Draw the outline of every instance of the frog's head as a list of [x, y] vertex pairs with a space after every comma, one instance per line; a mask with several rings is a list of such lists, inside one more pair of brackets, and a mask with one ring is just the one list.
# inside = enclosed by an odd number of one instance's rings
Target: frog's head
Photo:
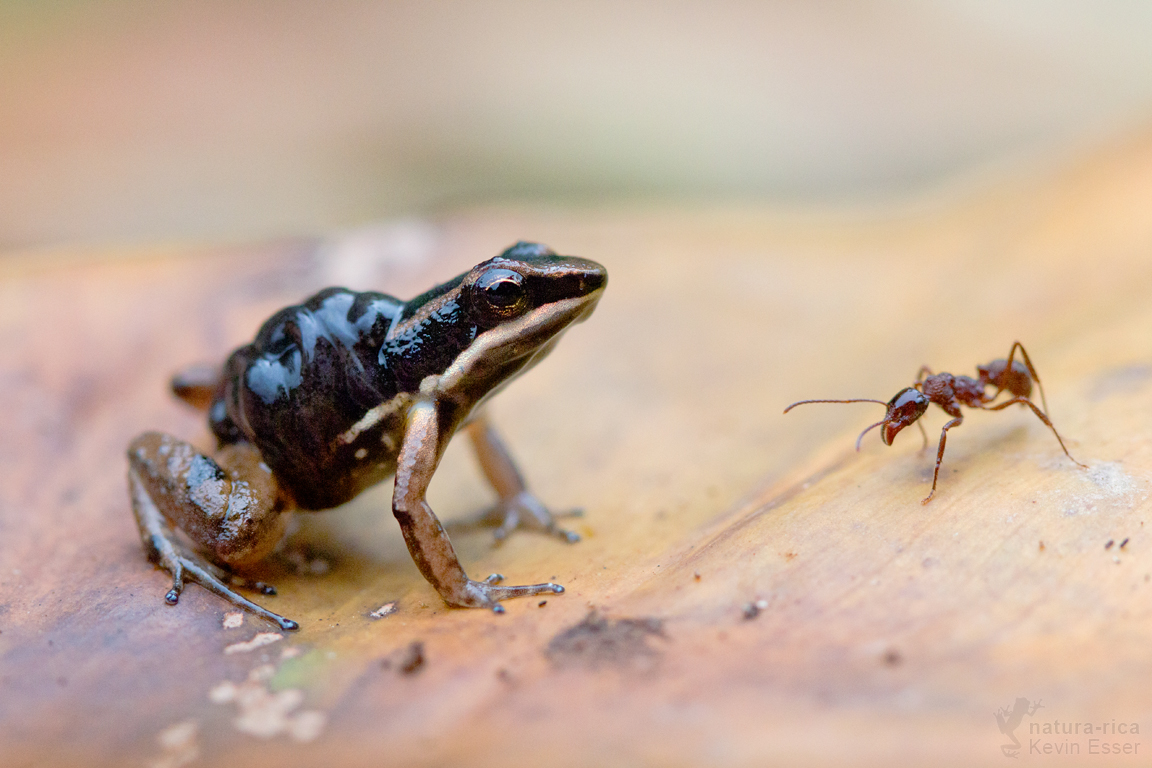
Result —
[[[556, 332], [587, 317], [599, 299], [607, 282], [607, 273], [604, 267], [594, 261], [573, 257], [559, 256], [545, 246], [535, 243], [519, 242], [496, 257], [478, 265], [465, 276], [461, 286], [461, 300], [469, 316], [478, 327], [486, 330], [517, 323], [518, 330], [549, 331]], [[525, 324], [519, 320], [531, 315], [533, 319]]]
[[460, 285], [459, 300], [461, 308], [475, 326], [477, 335], [467, 349], [458, 356], [442, 378], [442, 386], [469, 392], [467, 399], [479, 399], [493, 392], [505, 383], [534, 365], [549, 352], [566, 329], [590, 315], [607, 285], [607, 272], [603, 266], [591, 260], [558, 255], [540, 244], [520, 242], [496, 257], [478, 265], [465, 275]]

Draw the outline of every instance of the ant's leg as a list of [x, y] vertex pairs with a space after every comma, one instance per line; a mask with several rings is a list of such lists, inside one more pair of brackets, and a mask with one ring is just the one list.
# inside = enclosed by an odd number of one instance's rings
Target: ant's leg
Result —
[[1031, 377], [1036, 383], [1041, 395], [1044, 413], [1047, 414], [1048, 409], [1042, 384], [1036, 371], [1024, 347], [1019, 341], [1015, 341], [1010, 351], [1007, 361], [1006, 370], [1011, 371], [1011, 368], [1016, 350], [1019, 349], [1026, 367]]
[[502, 541], [514, 530], [522, 525], [533, 527], [572, 543], [580, 540], [579, 534], [559, 527], [550, 512], [540, 500], [526, 488], [525, 482], [507, 448], [485, 417], [481, 416], [472, 421], [466, 428], [483, 473], [499, 496], [499, 501], [491, 516], [497, 523], [495, 535], [497, 541]]
[[1025, 397], [1016, 397], [997, 405], [989, 407], [983, 407], [984, 410], [993, 411], [998, 411], [1018, 403], [1024, 404], [1028, 405], [1042, 422], [1050, 428], [1057, 439], [1068, 458], [1081, 467], [1087, 468], [1087, 465], [1081, 463], [1072, 457], [1062, 440], [1056, 429], [1046, 414], [1042, 411], [1029, 399]]
[[926, 431], [921, 421], [917, 420], [917, 424], [922, 434], [923, 441], [922, 450], [926, 449], [928, 444]]
[[918, 372], [914, 383], [919, 384], [923, 382], [926, 375], [929, 376], [934, 375], [931, 369], [927, 365], [922, 365]]
[[957, 417], [946, 423], [942, 429], [935, 466], [932, 488], [928, 496], [922, 500], [922, 504], [927, 504], [932, 498], [935, 492], [939, 473], [943, 455], [944, 455], [947, 433], [949, 429], [962, 423], [964, 417]]
[[[198, 452], [192, 445], [163, 434], [152, 432], [138, 436], [129, 447], [129, 486], [134, 512], [148, 558], [172, 574], [174, 584], [166, 596], [167, 603], [176, 605], [186, 578], [242, 608], [277, 624], [282, 629], [298, 629], [298, 625], [247, 600], [228, 586], [237, 580], [181, 546], [171, 528], [178, 528], [214, 561], [226, 565], [242, 565], [260, 560], [274, 548], [284, 533], [287, 517], [282, 512], [276, 484], [253, 445], [241, 443], [221, 449], [218, 462]], [[253, 584], [267, 595], [275, 592], [263, 585]]]

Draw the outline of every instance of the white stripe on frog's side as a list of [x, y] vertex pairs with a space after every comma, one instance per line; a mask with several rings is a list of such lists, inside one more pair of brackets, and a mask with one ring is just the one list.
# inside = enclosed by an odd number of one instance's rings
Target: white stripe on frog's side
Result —
[[[354, 425], [336, 438], [335, 445], [350, 445], [358, 439], [361, 435], [374, 427], [389, 415], [406, 411], [414, 398], [411, 393], [400, 393], [389, 400], [369, 410]], [[389, 435], [386, 439], [391, 439]]]

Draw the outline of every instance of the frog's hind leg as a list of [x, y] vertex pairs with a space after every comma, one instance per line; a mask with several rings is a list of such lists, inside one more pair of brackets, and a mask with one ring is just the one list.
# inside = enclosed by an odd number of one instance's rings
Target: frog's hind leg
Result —
[[471, 421], [466, 428], [483, 473], [499, 496], [496, 507], [484, 515], [483, 521], [496, 523], [495, 539], [500, 542], [518, 527], [530, 527], [558, 537], [567, 542], [574, 543], [580, 540], [579, 533], [559, 527], [555, 521], [556, 516], [581, 516], [582, 510], [554, 514], [530, 491], [503, 441], [485, 418], [481, 416]]
[[287, 519], [275, 481], [252, 445], [240, 443], [221, 449], [216, 461], [198, 452], [193, 446], [170, 436], [153, 432], [138, 436], [129, 447], [129, 488], [135, 516], [148, 558], [173, 575], [173, 585], [166, 597], [168, 604], [176, 604], [185, 581], [193, 581], [229, 601], [288, 630], [298, 629], [296, 622], [277, 615], [237, 594], [229, 584], [252, 586], [268, 594], [274, 594], [270, 587], [257, 583], [244, 583], [189, 551], [178, 542], [171, 528], [178, 528], [212, 560], [223, 566], [238, 566], [256, 562], [268, 554], [282, 537]]
[[203, 364], [196, 364], [185, 368], [173, 376], [170, 385], [172, 392], [187, 403], [200, 410], [207, 411], [216, 395], [221, 383], [221, 370], [219, 366]]

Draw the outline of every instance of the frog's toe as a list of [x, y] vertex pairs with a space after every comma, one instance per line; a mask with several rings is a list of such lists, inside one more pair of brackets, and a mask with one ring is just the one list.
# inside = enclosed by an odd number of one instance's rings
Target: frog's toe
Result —
[[558, 512], [552, 513], [553, 518], [575, 517], [582, 518], [585, 514], [585, 510], [582, 508], [575, 508], [571, 509]]
[[230, 585], [255, 591], [267, 596], [275, 596], [277, 592], [276, 588], [272, 585], [261, 581], [251, 580], [230, 573], [225, 581]]
[[537, 498], [529, 492], [525, 491], [501, 502], [497, 506], [497, 514], [502, 513], [503, 519], [494, 532], [495, 542], [499, 544], [518, 528], [529, 528], [555, 536], [570, 544], [580, 541], [580, 535], [574, 531], [563, 528], [556, 523], [556, 517], [579, 517], [583, 515], [583, 509], [576, 509], [554, 514]]
[[563, 586], [551, 582], [531, 585], [518, 585], [506, 586], [501, 584], [504, 578], [501, 574], [493, 574], [482, 581], [468, 581], [458, 593], [445, 595], [447, 603], [460, 607], [477, 608], [487, 608], [496, 613], [505, 613], [499, 602], [509, 599], [544, 594], [560, 594], [565, 591]]
[[170, 605], [176, 605], [187, 581], [195, 582], [238, 607], [275, 624], [281, 629], [290, 631], [299, 629], [298, 623], [268, 610], [233, 591], [232, 586], [254, 589], [266, 595], [276, 595], [275, 588], [262, 582], [249, 580], [230, 574], [218, 567], [189, 554], [182, 553], [174, 547], [166, 548], [158, 564], [173, 576], [173, 587], [165, 594], [165, 601]]

